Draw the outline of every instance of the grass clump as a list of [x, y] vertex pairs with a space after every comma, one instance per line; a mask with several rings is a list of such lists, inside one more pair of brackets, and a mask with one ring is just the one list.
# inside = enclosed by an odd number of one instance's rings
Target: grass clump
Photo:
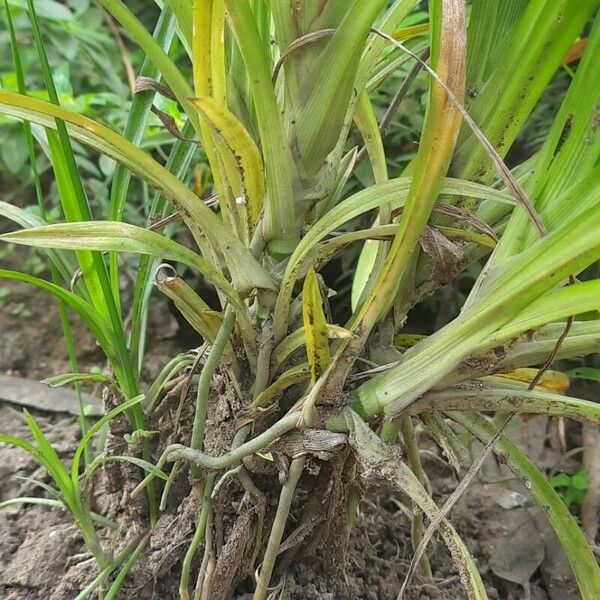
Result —
[[[124, 565], [105, 596], [113, 597], [151, 538], [163, 511], [174, 511], [172, 489], [177, 482], [193, 500], [195, 533], [178, 561], [180, 598], [225, 598], [242, 582], [261, 600], [308, 547], [343, 556], [358, 500], [358, 475], [374, 474], [409, 495], [414, 506], [413, 545], [421, 543], [426, 520], [438, 522], [469, 598], [487, 597], [473, 557], [428, 493], [416, 433], [417, 423], [431, 434], [454, 465], [459, 465], [466, 433], [497, 453], [528, 486], [562, 543], [583, 598], [592, 600], [600, 587], [600, 571], [587, 540], [550, 481], [498, 428], [525, 412], [569, 417], [599, 423], [600, 409], [593, 403], [567, 396], [548, 370], [556, 360], [597, 352], [599, 281], [578, 276], [600, 260], [600, 114], [600, 18], [597, 1], [537, 0], [526, 2], [431, 0], [426, 21], [417, 0], [313, 1], [205, 0], [166, 2], [152, 34], [121, 0], [99, 1], [146, 56], [142, 93], [135, 96], [123, 134], [60, 105], [32, 0], [27, 7], [49, 100], [0, 89], [0, 112], [24, 122], [33, 165], [35, 154], [28, 122], [44, 129], [63, 217], [51, 225], [8, 204], [0, 210], [22, 228], [2, 236], [3, 241], [46, 249], [53, 280], [2, 269], [0, 277], [25, 281], [52, 293], [64, 308], [78, 313], [96, 337], [110, 365], [109, 401], [117, 407], [86, 431], [78, 457], [101, 424], [108, 423], [109, 436], [128, 436], [127, 454], [88, 452], [88, 473], [106, 462], [127, 462], [126, 513], [145, 533], [114, 557], [103, 547], [78, 488], [79, 462], [75, 459], [69, 477], [31, 421], [36, 446], [10, 438], [48, 467], [102, 572], [92, 585], [103, 589], [115, 560]], [[372, 99], [400, 69], [411, 82], [421, 69], [429, 87], [425, 107], [409, 103], [422, 124], [417, 151], [406, 167], [387, 152]], [[148, 296], [154, 283], [205, 341], [197, 353], [175, 357], [141, 400]], [[503, 161], [569, 51], [583, 34], [588, 44], [570, 68], [572, 80], [544, 140], [532, 156], [509, 169]], [[457, 316], [427, 336], [410, 335], [403, 329], [413, 309], [469, 270], [475, 277]], [[106, 220], [94, 218], [73, 151], [76, 141], [117, 162]], [[147, 227], [125, 222], [131, 172], [156, 190]], [[150, 111], [156, 112], [175, 141], [165, 164], [139, 147]], [[211, 203], [186, 186], [185, 175], [198, 143], [205, 153], [211, 180]], [[333, 294], [328, 270], [355, 255], [351, 291]], [[138, 255], [135, 284], [128, 298], [121, 291], [122, 253]], [[192, 269], [214, 288], [218, 309], [183, 280], [183, 269]], [[186, 51], [189, 69], [181, 69], [169, 53], [173, 34]], [[180, 220], [194, 243], [177, 242], [163, 225]], [[178, 104], [180, 123], [159, 110], [160, 96]], [[402, 95], [387, 97], [392, 109], [382, 127], [403, 104]], [[296, 538], [289, 521], [291, 512], [307, 527]], [[426, 555], [418, 561], [423, 576], [432, 574]], [[405, 449], [406, 463], [392, 448], [399, 441]]]

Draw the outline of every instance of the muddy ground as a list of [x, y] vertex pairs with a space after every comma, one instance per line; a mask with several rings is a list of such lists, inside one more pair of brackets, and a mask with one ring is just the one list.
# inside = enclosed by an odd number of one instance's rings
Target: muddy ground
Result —
[[[559, 545], [539, 510], [533, 507], [520, 483], [507, 478], [501, 466], [491, 459], [484, 467], [480, 477], [452, 513], [451, 519], [477, 561], [491, 599], [575, 600], [579, 597]], [[94, 577], [95, 568], [67, 514], [40, 506], [14, 505], [0, 511], [0, 598], [7, 600], [71, 600], [79, 593], [72, 581], [88, 582]], [[336, 585], [324, 578], [311, 579], [312, 569], [293, 568], [293, 576], [285, 584], [283, 598], [317, 600], [353, 598], [373, 600], [395, 600], [412, 554], [407, 497], [383, 489], [366, 489], [352, 536], [343, 585]], [[37, 379], [70, 370], [66, 359], [58, 317], [52, 300], [41, 292], [13, 282], [2, 282], [3, 298], [0, 313], [0, 374]], [[579, 468], [580, 453], [563, 454], [552, 442], [554, 425], [545, 418], [536, 418], [512, 428], [511, 434], [548, 473], [557, 470], [573, 472]], [[48, 477], [24, 452], [2, 444], [0, 448], [0, 502], [18, 496], [45, 496], [37, 481], [49, 483]], [[434, 577], [427, 581], [415, 578], [407, 596], [410, 600], [457, 600], [465, 597], [454, 567], [442, 543], [437, 539], [430, 551]], [[144, 379], [149, 382], [176, 351], [188, 348], [165, 304], [156, 303], [152, 310], [148, 359]], [[68, 414], [31, 410], [63, 459], [68, 461], [78, 440], [78, 421]], [[147, 569], [146, 580], [126, 581], [118, 598], [177, 598], [178, 564], [173, 564], [157, 585], [152, 569]], [[441, 503], [456, 486], [458, 478], [431, 442], [423, 439], [423, 457], [436, 500]], [[74, 323], [82, 370], [103, 365], [100, 351], [80, 323]], [[19, 404], [0, 402], [0, 432], [28, 438]], [[570, 423], [567, 429], [570, 451], [581, 443], [579, 426]], [[237, 598], [251, 598], [241, 586]], [[99, 395], [99, 391], [91, 388], [86, 391]]]

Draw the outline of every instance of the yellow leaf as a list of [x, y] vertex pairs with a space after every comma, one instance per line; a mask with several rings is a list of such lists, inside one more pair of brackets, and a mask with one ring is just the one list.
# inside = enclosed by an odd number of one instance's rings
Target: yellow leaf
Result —
[[193, 0], [193, 22], [192, 26], [193, 34], [192, 42], [193, 58], [193, 72], [194, 88], [196, 96], [210, 96], [217, 99], [221, 105], [225, 104], [226, 89], [225, 72], [225, 47], [223, 43], [223, 38], [225, 23], [225, 8], [223, 0]]
[[328, 339], [328, 330], [323, 308], [318, 279], [315, 271], [311, 269], [308, 273], [304, 282], [302, 298], [303, 302], [303, 318], [306, 342], [306, 350], [312, 381], [314, 384], [329, 365], [331, 360]]
[[[213, 343], [220, 328], [223, 320], [223, 316], [220, 312], [212, 310], [192, 288], [182, 279], [178, 277], [160, 277], [156, 279], [156, 286], [169, 298], [173, 301], [176, 307], [189, 324], [209, 342]], [[231, 354], [233, 350], [229, 342], [225, 351], [226, 354]]]
[[[545, 372], [536, 386], [550, 392], [560, 394], [565, 394], [569, 386], [569, 379], [564, 373], [557, 371], [549, 370]], [[537, 374], [539, 369], [535, 368], [519, 368], [507, 373], [499, 373], [494, 376], [526, 384], [530, 384]]]
[[427, 336], [419, 334], [399, 334], [394, 337], [394, 345], [398, 347], [409, 348], [414, 346], [421, 341], [427, 337]]
[[396, 40], [402, 42], [427, 34], [429, 30], [429, 23], [422, 23], [424, 24], [414, 25], [414, 26], [397, 29], [391, 36]]
[[226, 108], [220, 105], [213, 98], [203, 97], [190, 100], [201, 116], [210, 127], [218, 140], [222, 142], [221, 149], [221, 155], [231, 189], [237, 195], [236, 200], [241, 210], [247, 214], [251, 233], [255, 226], [262, 209], [265, 190], [263, 161], [258, 147], [242, 123]]

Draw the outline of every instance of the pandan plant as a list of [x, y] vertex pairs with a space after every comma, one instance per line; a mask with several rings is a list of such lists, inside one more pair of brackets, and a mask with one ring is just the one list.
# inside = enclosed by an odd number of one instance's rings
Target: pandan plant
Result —
[[[503, 435], [501, 428], [524, 412], [600, 422], [600, 407], [541, 384], [554, 360], [596, 353], [600, 347], [600, 281], [579, 275], [600, 259], [600, 17], [598, 0], [429, 0], [427, 24], [407, 20], [418, 0], [166, 0], [153, 33], [148, 31], [122, 0], [98, 0], [146, 56], [123, 133], [60, 107], [32, 0], [28, 9], [49, 99], [28, 96], [14, 34], [12, 40], [20, 90], [0, 90], [1, 113], [23, 121], [33, 166], [36, 154], [30, 123], [44, 131], [65, 222], [49, 225], [41, 218], [4, 204], [1, 212], [22, 227], [1, 239], [47, 249], [52, 271], [49, 281], [2, 269], [0, 276], [30, 283], [56, 296], [62, 312], [75, 311], [91, 329], [111, 366], [106, 376], [70, 374], [51, 380], [55, 384], [100, 378], [104, 383], [109, 435], [103, 452], [93, 455], [89, 430], [69, 475], [29, 416], [36, 442], [32, 445], [4, 436], [1, 440], [20, 444], [48, 469], [98, 562], [99, 574], [78, 597], [98, 591], [115, 598], [121, 584], [168, 522], [188, 519], [192, 531], [170, 550], [182, 598], [231, 598], [240, 585], [261, 600], [276, 586], [282, 595], [293, 567], [320, 570], [342, 583], [347, 542], [366, 483], [375, 481], [406, 493], [413, 503], [412, 544], [419, 547], [427, 522], [438, 526], [469, 598], [487, 598], [483, 579], [463, 541], [428, 493], [417, 433], [425, 430], [459, 470], [467, 438], [479, 440], [522, 480], [558, 535], [584, 600], [599, 597], [600, 573], [590, 545], [552, 485], [525, 454]], [[385, 118], [388, 123], [419, 68], [429, 81], [417, 153], [402, 173], [390, 172], [372, 97], [397, 70], [408, 74]], [[196, 351], [175, 356], [141, 398], [140, 377], [144, 364], [148, 298], [153, 285], [169, 298], [205, 343]], [[536, 154], [509, 169], [503, 160], [571, 49], [570, 85]], [[410, 311], [468, 269], [479, 274], [457, 316], [428, 337], [409, 335], [403, 329]], [[95, 220], [75, 162], [72, 142], [81, 143], [116, 161], [107, 220]], [[108, 521], [91, 512], [81, 487], [100, 466], [105, 470], [105, 493], [118, 471], [128, 530], [116, 538], [101, 535]], [[171, 97], [183, 115], [179, 123], [160, 115], [176, 141], [165, 165], [139, 148], [156, 95]], [[357, 247], [362, 247], [353, 276], [351, 316], [335, 323], [349, 297], [329, 289], [319, 271]], [[122, 221], [132, 173], [157, 190], [147, 228]], [[212, 180], [211, 204], [188, 188], [184, 176], [199, 143], [206, 156]], [[187, 267], [213, 285], [221, 307], [216, 311], [181, 276]], [[122, 253], [140, 255], [132, 294], [121, 295]], [[182, 221], [194, 242], [185, 245], [163, 234], [166, 222]], [[188, 54], [191, 78], [169, 58], [174, 35]], [[368, 160], [373, 183], [356, 191], [352, 175], [361, 160]], [[422, 553], [418, 567], [425, 578], [432, 573], [427, 555]], [[64, 327], [74, 359], [77, 345]], [[84, 447], [87, 468], [78, 469]]]

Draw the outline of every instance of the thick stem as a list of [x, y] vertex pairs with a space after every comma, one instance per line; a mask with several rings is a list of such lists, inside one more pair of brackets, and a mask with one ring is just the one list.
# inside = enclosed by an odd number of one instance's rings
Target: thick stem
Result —
[[[236, 435], [230, 452], [218, 457], [211, 456], [199, 451], [177, 444], [167, 447], [156, 465], [158, 469], [162, 469], [168, 461], [184, 460], [204, 469], [215, 470], [227, 469], [244, 458], [258, 451], [292, 429], [298, 424], [298, 413], [289, 413], [270, 428], [258, 436], [241, 445], [237, 446], [235, 441], [241, 442], [249, 432], [249, 426], [242, 427]], [[146, 477], [131, 493], [131, 497], [137, 496], [146, 485], [156, 477], [156, 472], [151, 472]]]

